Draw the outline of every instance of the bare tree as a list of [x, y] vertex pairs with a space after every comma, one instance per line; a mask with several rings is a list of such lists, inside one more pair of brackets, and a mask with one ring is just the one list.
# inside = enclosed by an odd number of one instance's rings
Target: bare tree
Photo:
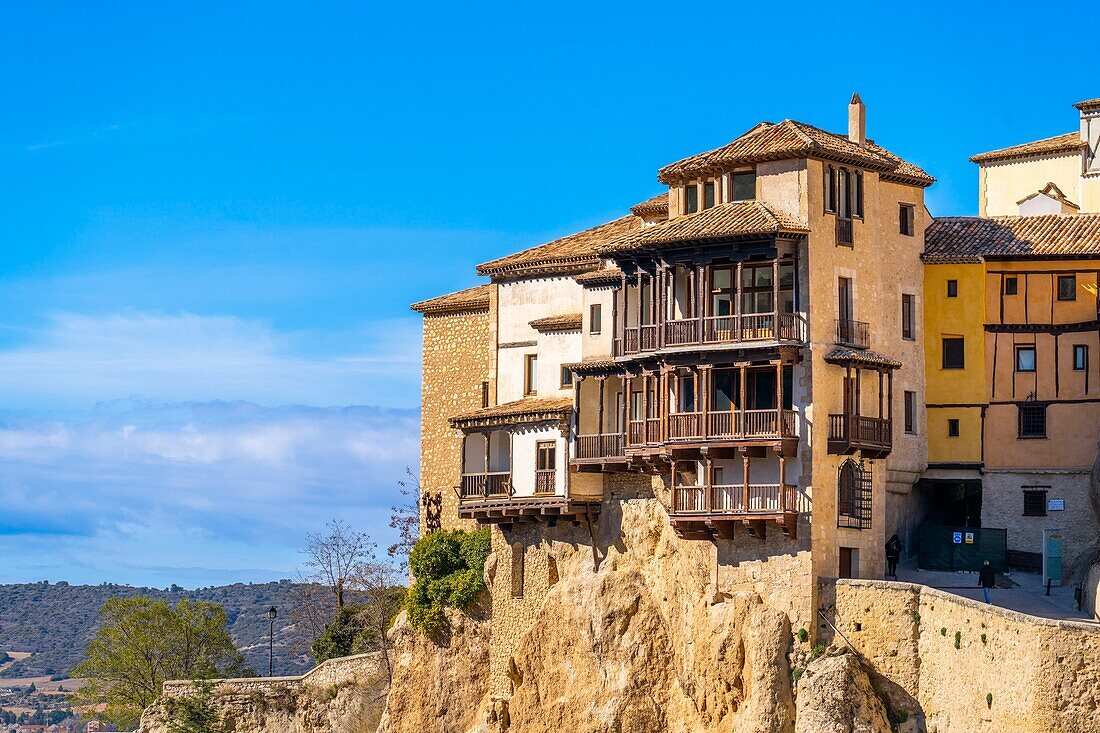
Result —
[[407, 571], [408, 563], [408, 554], [420, 535], [420, 512], [422, 501], [421, 485], [418, 476], [407, 466], [405, 472], [408, 478], [398, 481], [404, 501], [391, 507], [390, 527], [397, 530], [398, 541], [386, 549], [390, 556], [400, 562], [403, 571]]
[[393, 566], [386, 562], [372, 560], [358, 565], [356, 571], [349, 584], [361, 599], [358, 616], [365, 631], [369, 630], [370, 636], [376, 637], [385, 662], [388, 680], [392, 673], [387, 633], [393, 619], [400, 609], [403, 597], [403, 589], [397, 582], [397, 575]]
[[326, 531], [308, 535], [305, 552], [308, 557], [306, 564], [314, 570], [313, 577], [316, 581], [329, 587], [335, 595], [338, 609], [344, 607], [344, 594], [350, 579], [360, 572], [360, 567], [366, 563], [375, 561], [376, 543], [365, 533], [353, 531], [349, 525], [334, 518], [326, 524]]
[[294, 605], [291, 610], [291, 622], [295, 625], [309, 630], [309, 634], [296, 640], [293, 652], [309, 654], [311, 644], [323, 631], [335, 614], [335, 600], [329, 589], [316, 582], [316, 577], [308, 577], [299, 571], [291, 592]]

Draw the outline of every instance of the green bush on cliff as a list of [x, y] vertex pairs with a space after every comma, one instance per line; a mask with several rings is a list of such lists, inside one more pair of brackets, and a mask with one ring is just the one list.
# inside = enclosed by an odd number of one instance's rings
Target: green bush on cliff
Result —
[[472, 532], [457, 531], [437, 532], [424, 536], [415, 543], [409, 555], [409, 565], [414, 577], [407, 599], [408, 621], [413, 627], [425, 635], [436, 635], [445, 628], [444, 607], [450, 607], [466, 611], [485, 587], [483, 579], [484, 565], [490, 551], [490, 534], [487, 528]]

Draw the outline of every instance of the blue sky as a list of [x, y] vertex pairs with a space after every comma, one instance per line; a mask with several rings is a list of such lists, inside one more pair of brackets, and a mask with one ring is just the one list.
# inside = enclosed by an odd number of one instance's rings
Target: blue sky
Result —
[[600, 4], [126, 3], [10, 4], [0, 10], [0, 63], [5, 71], [0, 147], [0, 581], [55, 580], [195, 585], [292, 576], [304, 536], [336, 515], [388, 542], [387, 514], [404, 466], [416, 463], [419, 324], [407, 303], [474, 283], [474, 264], [616, 216], [657, 191], [656, 168], [680, 157], [722, 144], [760, 120], [792, 118], [843, 131], [848, 97], [857, 90], [869, 107], [868, 135], [939, 177], [927, 200], [936, 215], [974, 213], [977, 181], [970, 154], [1075, 129], [1074, 101], [1100, 95], [1084, 68], [1090, 49], [1072, 23], [1020, 28], [1030, 6], [988, 11], [966, 4], [901, 7], [735, 4], [677, 8], [664, 3]]

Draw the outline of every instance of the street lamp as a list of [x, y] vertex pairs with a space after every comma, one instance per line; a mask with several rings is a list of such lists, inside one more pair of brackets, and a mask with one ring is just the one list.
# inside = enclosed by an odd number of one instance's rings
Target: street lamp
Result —
[[269, 620], [269, 677], [273, 677], [273, 628], [274, 622], [277, 616], [277, 610], [273, 605], [267, 612]]

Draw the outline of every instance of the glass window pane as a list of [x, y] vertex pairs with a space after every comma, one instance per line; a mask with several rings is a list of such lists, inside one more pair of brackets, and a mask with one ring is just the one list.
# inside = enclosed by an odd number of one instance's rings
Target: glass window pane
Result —
[[749, 172], [735, 173], [731, 175], [732, 187], [732, 200], [735, 201], [755, 200], [756, 176], [755, 170]]
[[771, 287], [773, 280], [773, 271], [771, 266], [756, 268], [755, 283], [756, 287]]
[[692, 184], [685, 187], [685, 205], [686, 213], [694, 213], [698, 211], [698, 189], [696, 185]]
[[715, 204], [715, 184], [712, 182], [707, 182], [704, 187], [704, 208], [712, 208]]
[[792, 289], [794, 285], [794, 264], [782, 264], [780, 267], [780, 289]]
[[719, 290], [728, 290], [731, 286], [731, 270], [727, 269], [717, 269], [712, 271], [712, 288]]
[[1036, 353], [1034, 348], [1021, 348], [1017, 350], [1017, 371], [1024, 372], [1031, 372], [1035, 371], [1036, 365]]

